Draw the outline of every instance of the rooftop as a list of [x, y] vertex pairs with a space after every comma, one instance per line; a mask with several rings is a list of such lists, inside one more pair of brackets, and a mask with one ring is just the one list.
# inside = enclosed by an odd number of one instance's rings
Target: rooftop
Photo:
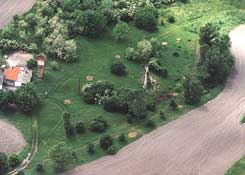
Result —
[[4, 77], [7, 81], [8, 80], [16, 81], [18, 77], [18, 75], [20, 71], [20, 67], [18, 66], [17, 66], [7, 69], [4, 70]]

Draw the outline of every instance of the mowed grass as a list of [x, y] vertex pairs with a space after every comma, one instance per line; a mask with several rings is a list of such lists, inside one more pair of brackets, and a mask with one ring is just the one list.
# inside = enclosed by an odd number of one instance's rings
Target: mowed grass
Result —
[[[168, 110], [168, 105], [169, 101], [164, 101], [159, 104], [156, 112], [149, 113], [149, 118], [155, 121], [158, 127], [175, 119], [197, 106], [189, 106], [184, 104], [182, 87], [183, 79], [185, 75], [193, 72], [198, 61], [198, 35], [197, 30], [204, 24], [214, 20], [209, 16], [212, 14], [224, 16], [223, 8], [219, 6], [224, 4], [219, 0], [213, 0], [208, 2], [204, 1], [197, 1], [193, 4], [176, 4], [168, 9], [177, 19], [176, 23], [163, 25], [154, 33], [148, 33], [137, 29], [131, 25], [128, 38], [124, 41], [116, 42], [109, 32], [101, 38], [91, 39], [80, 37], [76, 37], [79, 53], [79, 58], [76, 63], [70, 64], [58, 61], [61, 69], [60, 71], [51, 71], [48, 64], [54, 59], [49, 58], [46, 67], [44, 80], [38, 80], [34, 76], [34, 82], [40, 95], [42, 96], [42, 103], [31, 115], [27, 116], [18, 113], [12, 114], [3, 113], [4, 118], [15, 124], [23, 133], [29, 144], [31, 144], [32, 133], [31, 132], [32, 118], [34, 117], [38, 120], [39, 142], [38, 151], [30, 165], [26, 170], [26, 174], [36, 175], [35, 166], [38, 163], [44, 163], [47, 174], [55, 174], [52, 168], [52, 163], [49, 158], [48, 153], [50, 148], [59, 142], [64, 142], [71, 147], [77, 154], [77, 164], [86, 163], [105, 155], [104, 151], [100, 149], [98, 144], [99, 140], [102, 135], [109, 134], [116, 138], [115, 144], [119, 149], [143, 135], [151, 130], [145, 127], [143, 123], [136, 125], [128, 124], [125, 116], [104, 111], [102, 107], [98, 105], [89, 105], [83, 102], [82, 98], [79, 94], [79, 84], [84, 84], [88, 83], [85, 77], [89, 75], [94, 77], [93, 82], [100, 80], [105, 80], [114, 84], [116, 89], [122, 88], [132, 88], [136, 89], [141, 87], [140, 83], [144, 73], [144, 68], [140, 65], [132, 63], [125, 59], [125, 49], [130, 46], [135, 47], [136, 43], [144, 38], [148, 39], [153, 36], [158, 38], [159, 40], [168, 42], [168, 46], [162, 49], [162, 56], [160, 60], [163, 66], [167, 68], [169, 73], [169, 77], [165, 79], [157, 77], [157, 79], [160, 83], [159, 93], [164, 91], [173, 92], [177, 92], [178, 96], [174, 98], [178, 104], [183, 105], [183, 108], [175, 111]], [[73, 122], [82, 121], [87, 125], [96, 117], [101, 116], [109, 122], [109, 128], [104, 134], [98, 134], [88, 131], [82, 135], [78, 135], [72, 139], [67, 139], [64, 134], [62, 114], [67, 110], [71, 113]], [[115, 60], [115, 54], [122, 55], [120, 59], [127, 67], [128, 75], [124, 77], [119, 77], [115, 76], [110, 73], [110, 66]], [[138, 134], [136, 138], [130, 139], [124, 145], [118, 142], [117, 137], [122, 133], [127, 134], [132, 131], [136, 131]], [[220, 86], [210, 91], [203, 97], [200, 105], [217, 96], [224, 86]], [[86, 150], [87, 143], [95, 143], [97, 152], [93, 155], [89, 155]], [[163, 108], [166, 112], [166, 117], [164, 120], [160, 118], [159, 113]], [[230, 10], [234, 10], [238, 8], [226, 4], [225, 9]], [[69, 105], [63, 105], [64, 99], [70, 99], [72, 103]], [[208, 7], [209, 13], [199, 13]], [[224, 25], [227, 29], [231, 27], [227, 21]], [[23, 156], [27, 153], [27, 148], [20, 154]], [[179, 57], [172, 56], [176, 51], [179, 55]], [[227, 16], [224, 20], [231, 20]], [[199, 15], [195, 18], [192, 14]], [[214, 8], [209, 8], [212, 4]], [[176, 41], [179, 37], [180, 41]]]
[[242, 159], [233, 166], [225, 175], [245, 175], [245, 158]]

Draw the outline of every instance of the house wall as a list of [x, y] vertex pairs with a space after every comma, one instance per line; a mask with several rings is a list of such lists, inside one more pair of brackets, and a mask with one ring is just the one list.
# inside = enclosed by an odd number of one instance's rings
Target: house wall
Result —
[[5, 85], [15, 87], [15, 82], [10, 80], [6, 80], [5, 78], [4, 83]]

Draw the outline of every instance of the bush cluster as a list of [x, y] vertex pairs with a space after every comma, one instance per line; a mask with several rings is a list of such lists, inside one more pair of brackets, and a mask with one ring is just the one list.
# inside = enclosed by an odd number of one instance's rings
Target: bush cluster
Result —
[[145, 39], [137, 43], [137, 48], [127, 48], [126, 51], [126, 58], [132, 61], [139, 63], [144, 63], [144, 64], [148, 63], [150, 59], [156, 57], [160, 57], [161, 54], [160, 51], [161, 48], [160, 43], [156, 38], [151, 38], [153, 39], [147, 40]]
[[127, 74], [126, 66], [120, 61], [118, 61], [116, 62], [111, 65], [111, 73], [112, 73], [118, 76], [123, 76]]
[[163, 68], [159, 60], [155, 58], [154, 58], [150, 60], [148, 64], [149, 68], [150, 71], [165, 78], [168, 76], [168, 72], [166, 68]]
[[106, 100], [107, 99], [114, 94], [114, 88], [112, 84], [104, 81], [99, 81], [93, 84], [86, 84], [82, 87], [81, 92], [82, 95], [85, 102], [89, 104], [103, 104]]

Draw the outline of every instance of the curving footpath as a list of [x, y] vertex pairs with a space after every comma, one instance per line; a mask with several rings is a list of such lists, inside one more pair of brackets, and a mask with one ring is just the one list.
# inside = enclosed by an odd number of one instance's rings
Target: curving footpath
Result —
[[236, 28], [230, 35], [232, 42], [232, 52], [236, 58], [236, 64], [234, 73], [229, 79], [223, 92], [215, 99], [203, 106], [189, 112], [182, 117], [144, 136], [140, 139], [121, 150], [117, 155], [104, 157], [91, 163], [80, 166], [64, 174], [67, 175], [224, 175], [227, 170], [238, 160], [245, 154], [245, 127], [240, 124], [240, 120], [245, 111], [245, 25]]
[[[23, 136], [19, 130], [11, 124], [8, 123], [4, 121], [0, 120], [0, 152], [4, 152], [9, 153], [17, 152], [23, 148], [26, 144], [26, 142]], [[18, 14], [22, 14], [27, 11], [33, 6], [34, 2], [34, 0], [0, 0], [0, 28], [1, 28], [8, 24], [11, 20], [14, 15]]]

